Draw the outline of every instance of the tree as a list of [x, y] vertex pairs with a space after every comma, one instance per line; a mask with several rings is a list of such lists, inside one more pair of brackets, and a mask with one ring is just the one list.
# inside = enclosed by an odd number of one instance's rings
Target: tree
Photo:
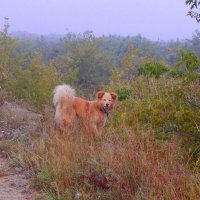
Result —
[[186, 0], [185, 4], [190, 6], [190, 11], [188, 13], [189, 16], [193, 18], [195, 18], [198, 23], [200, 22], [200, 13], [196, 10], [199, 10], [200, 6], [200, 0]]
[[15, 74], [17, 69], [20, 67], [21, 63], [21, 55], [18, 54], [18, 52], [16, 52], [17, 41], [8, 34], [10, 33], [8, 33], [10, 25], [9, 24], [9, 19], [5, 17], [5, 21], [4, 26], [2, 30], [0, 30], [0, 85], [4, 87], [11, 81], [13, 80]]

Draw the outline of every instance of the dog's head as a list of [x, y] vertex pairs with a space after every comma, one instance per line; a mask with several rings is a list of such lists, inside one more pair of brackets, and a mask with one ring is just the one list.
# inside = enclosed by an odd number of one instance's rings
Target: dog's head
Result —
[[117, 99], [117, 95], [113, 92], [110, 93], [102, 91], [98, 91], [100, 92], [97, 92], [97, 97], [98, 105], [102, 108], [107, 111], [112, 109]]

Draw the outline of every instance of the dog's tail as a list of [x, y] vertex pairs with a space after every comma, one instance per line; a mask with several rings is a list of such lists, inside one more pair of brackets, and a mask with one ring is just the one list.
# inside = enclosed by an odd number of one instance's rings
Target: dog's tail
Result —
[[56, 123], [59, 123], [60, 121], [61, 110], [62, 111], [64, 109], [66, 113], [66, 111], [71, 109], [72, 108], [72, 104], [75, 98], [75, 90], [71, 87], [69, 85], [63, 84], [64, 85], [60, 85], [56, 86], [56, 87], [53, 92], [53, 103], [56, 108], [55, 119]]
[[56, 87], [53, 92], [53, 103], [56, 108], [58, 104], [61, 103], [62, 103], [63, 100], [66, 100], [73, 101], [75, 97], [75, 90], [68, 85], [65, 84], [61, 85], [56, 86]]

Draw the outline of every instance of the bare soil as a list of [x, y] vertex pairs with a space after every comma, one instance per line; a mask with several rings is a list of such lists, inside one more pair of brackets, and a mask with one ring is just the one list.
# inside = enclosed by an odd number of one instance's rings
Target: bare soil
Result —
[[[41, 128], [41, 123], [42, 116], [36, 113], [27, 110], [22, 108], [17, 104], [6, 102], [0, 103], [0, 143], [2, 147], [5, 141], [17, 141], [26, 140], [30, 134], [33, 134], [37, 129]], [[30, 172], [26, 170], [19, 166], [18, 167], [11, 165], [12, 158], [10, 158], [6, 155], [8, 155], [4, 149], [0, 149], [0, 200], [29, 200], [42, 199], [40, 200], [46, 199], [42, 192], [31, 189], [30, 184]]]

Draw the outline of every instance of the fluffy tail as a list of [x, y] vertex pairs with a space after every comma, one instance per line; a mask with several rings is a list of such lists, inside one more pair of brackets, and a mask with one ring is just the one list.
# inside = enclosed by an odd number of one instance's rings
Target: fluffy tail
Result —
[[75, 98], [75, 90], [68, 85], [65, 84], [56, 86], [53, 92], [53, 103], [56, 108], [55, 119], [55, 120], [57, 124], [60, 123], [61, 115], [62, 110], [65, 110], [65, 113], [68, 109], [69, 111], [72, 107], [72, 104]]
[[56, 87], [53, 92], [53, 103], [55, 107], [64, 100], [67, 99], [67, 100], [71, 100], [73, 101], [75, 97], [75, 90], [68, 85], [64, 84], [62, 85], [60, 85], [56, 86]]

